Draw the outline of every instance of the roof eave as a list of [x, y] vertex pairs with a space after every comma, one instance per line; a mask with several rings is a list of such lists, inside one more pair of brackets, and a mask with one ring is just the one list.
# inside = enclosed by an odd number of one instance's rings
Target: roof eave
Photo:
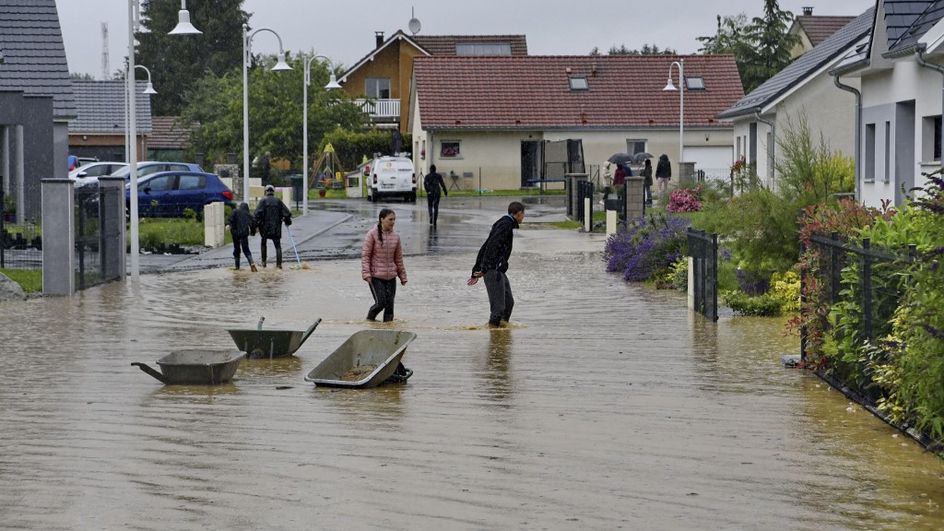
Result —
[[871, 62], [868, 58], [864, 58], [857, 61], [844, 65], [836, 67], [828, 72], [831, 75], [846, 75], [866, 69], [871, 66]]

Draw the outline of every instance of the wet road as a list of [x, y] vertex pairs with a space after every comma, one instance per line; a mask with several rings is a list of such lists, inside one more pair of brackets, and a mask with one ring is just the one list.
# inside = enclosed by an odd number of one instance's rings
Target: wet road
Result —
[[[404, 360], [416, 373], [407, 385], [359, 391], [312, 388], [302, 376], [354, 332], [371, 325], [362, 320], [370, 301], [356, 259], [320, 260], [310, 270], [252, 273], [217, 269], [141, 277], [140, 285], [110, 284], [67, 298], [0, 304], [0, 346], [0, 529], [820, 529], [939, 529], [944, 527], [944, 465], [809, 375], [779, 367], [779, 355], [794, 350], [796, 340], [782, 336], [782, 321], [741, 318], [709, 323], [688, 313], [683, 295], [626, 284], [603, 271], [601, 237], [527, 227], [519, 232], [509, 274], [518, 300], [512, 330], [486, 331], [487, 302], [484, 288], [464, 286], [474, 256], [462, 250], [416, 254], [412, 246], [438, 247], [420, 221], [399, 226], [408, 249], [409, 284], [398, 291], [395, 327], [418, 332]], [[243, 362], [233, 384], [216, 388], [164, 387], [128, 363], [154, 360], [173, 348], [227, 345], [226, 327], [253, 326], [261, 314], [269, 326], [303, 326], [319, 316], [325, 321], [292, 360]], [[438, 241], [477, 247], [495, 214], [460, 213], [439, 228]]]

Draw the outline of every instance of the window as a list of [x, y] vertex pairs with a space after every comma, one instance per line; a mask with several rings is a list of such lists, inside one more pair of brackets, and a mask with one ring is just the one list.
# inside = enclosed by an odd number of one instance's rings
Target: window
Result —
[[705, 90], [704, 78], [699, 76], [690, 77], [686, 76], [686, 85], [689, 90]]
[[157, 164], [146, 166], [143, 167], [138, 166], [138, 178], [145, 176], [162, 171], [166, 171], [165, 165]]
[[511, 56], [511, 43], [456, 43], [456, 56]]
[[742, 139], [739, 135], [736, 139], [736, 160], [740, 160], [742, 157], [742, 145], [741, 143]]
[[189, 171], [190, 169], [187, 165], [183, 164], [170, 164], [166, 166], [166, 171]]
[[890, 122], [886, 120], [885, 125], [884, 150], [884, 182], [888, 183], [890, 180], [890, 166], [891, 154], [890, 150], [891, 140], [891, 129]]
[[876, 130], [876, 124], [866, 124], [865, 131], [865, 175], [864, 180], [867, 182], [874, 182], [875, 178], [875, 174], [876, 140], [875, 136]]
[[365, 94], [368, 98], [381, 99], [389, 99], [391, 96], [391, 83], [389, 78], [367, 78], [365, 82]]
[[644, 139], [627, 139], [627, 154], [634, 155], [638, 153], [642, 153], [646, 151], [646, 144], [648, 142]]
[[569, 77], [570, 89], [573, 91], [583, 91], [589, 89], [588, 82], [586, 77], [581, 76], [579, 77]]
[[171, 190], [174, 176], [170, 175], [162, 176], [156, 177], [147, 181], [144, 188], [152, 192]]
[[440, 158], [459, 158], [461, 154], [459, 141], [441, 141], [441, 147]]
[[198, 175], [181, 175], [179, 178], [178, 189], [183, 191], [188, 190], [194, 190], [203, 189], [205, 186], [205, 177]]
[[941, 161], [941, 137], [942, 117], [939, 115], [935, 116], [928, 116], [923, 118], [922, 131], [922, 161], [926, 162], [937, 161]]

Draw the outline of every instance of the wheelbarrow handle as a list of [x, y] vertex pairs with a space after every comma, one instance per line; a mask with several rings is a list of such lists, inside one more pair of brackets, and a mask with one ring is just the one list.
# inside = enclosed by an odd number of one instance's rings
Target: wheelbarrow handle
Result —
[[314, 331], [322, 321], [322, 319], [318, 318], [306, 331], [300, 343], [304, 343], [308, 338]]
[[163, 374], [157, 371], [144, 363], [138, 362], [132, 362], [131, 365], [139, 367], [142, 371], [146, 373], [165, 384], [168, 383], [166, 379]]

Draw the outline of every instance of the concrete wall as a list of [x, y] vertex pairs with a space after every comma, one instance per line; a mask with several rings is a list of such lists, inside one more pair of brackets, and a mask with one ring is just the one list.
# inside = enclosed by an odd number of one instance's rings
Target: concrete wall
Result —
[[[18, 221], [37, 220], [41, 217], [41, 179], [56, 177], [57, 164], [66, 165], [67, 153], [63, 151], [61, 141], [57, 143], [53, 118], [53, 101], [51, 97], [25, 96], [20, 92], [0, 92], [0, 125], [22, 126], [22, 161], [17, 156], [16, 145], [18, 134], [10, 134], [12, 152], [10, 188], [11, 194], [18, 198]], [[68, 173], [63, 173], [61, 177], [66, 178]], [[57, 156], [62, 161], [57, 163]]]

